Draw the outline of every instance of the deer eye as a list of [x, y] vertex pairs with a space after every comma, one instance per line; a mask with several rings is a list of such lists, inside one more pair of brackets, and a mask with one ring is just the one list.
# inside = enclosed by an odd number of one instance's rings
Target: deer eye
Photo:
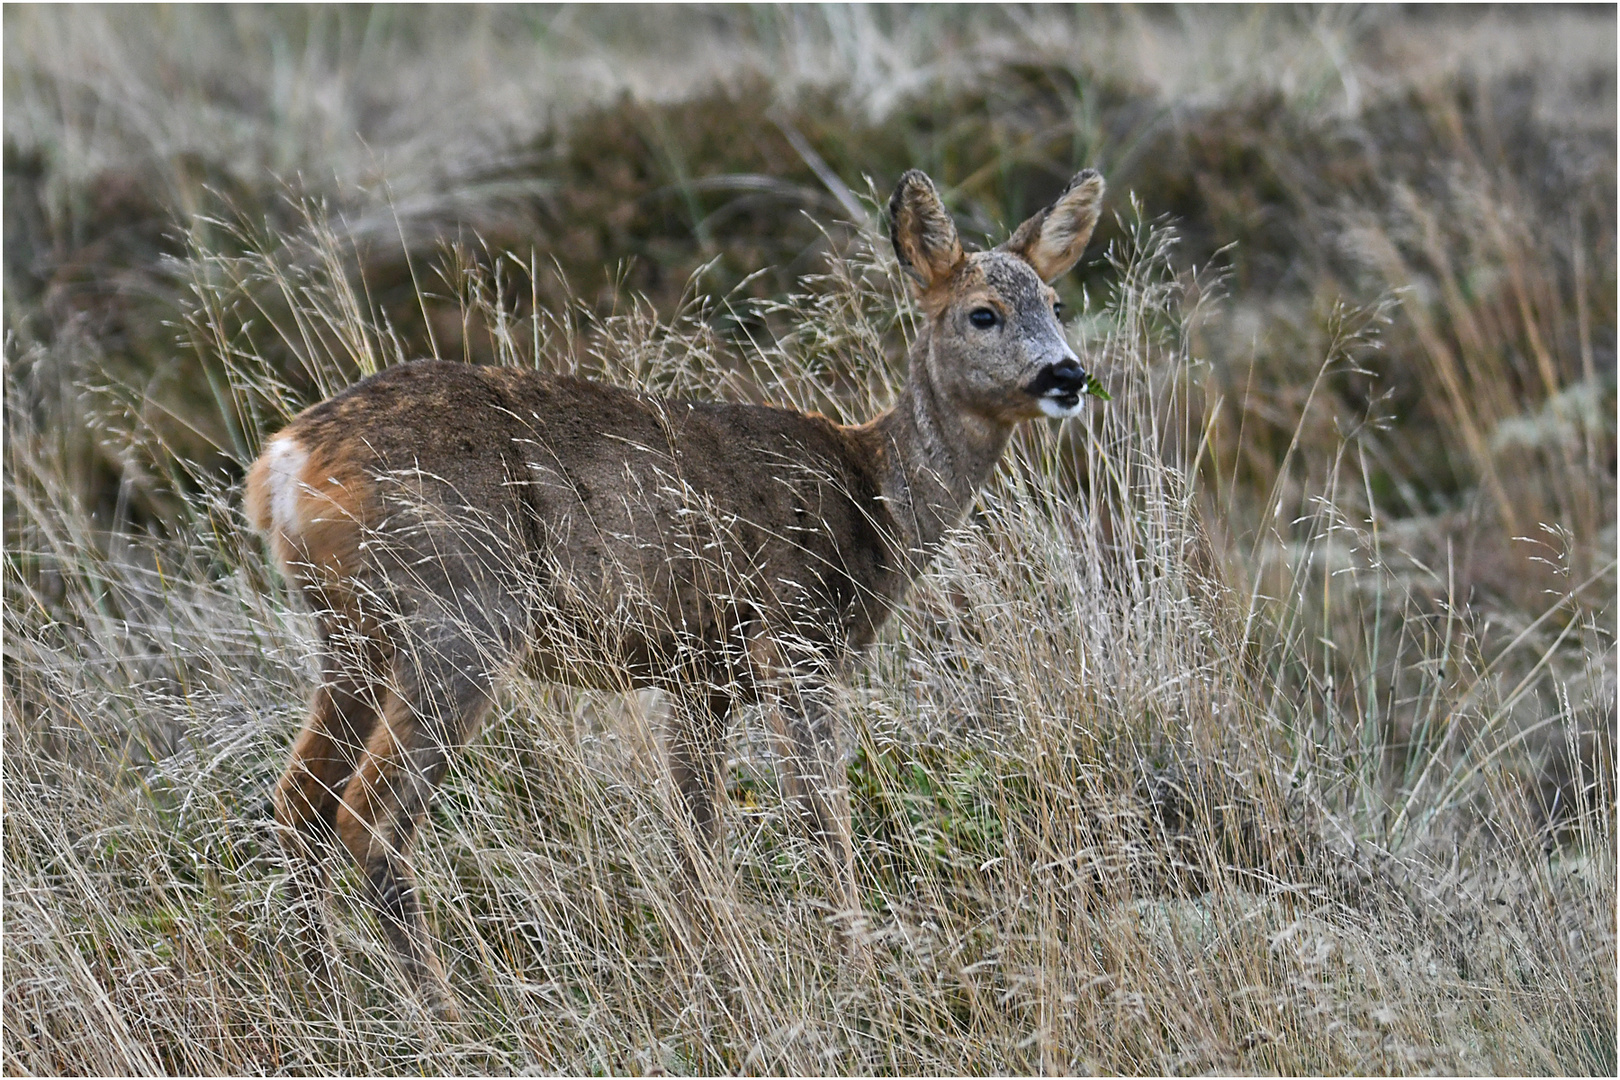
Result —
[[987, 307], [983, 307], [972, 310], [969, 315], [969, 322], [975, 327], [981, 329], [988, 329], [996, 326], [1000, 318], [995, 311]]

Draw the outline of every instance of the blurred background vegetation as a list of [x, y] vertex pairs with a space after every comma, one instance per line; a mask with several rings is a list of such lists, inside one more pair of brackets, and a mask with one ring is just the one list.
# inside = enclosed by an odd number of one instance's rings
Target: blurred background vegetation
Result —
[[[237, 482], [265, 432], [228, 377], [233, 355], [260, 356], [307, 405], [327, 390], [300, 359], [308, 344], [284, 280], [240, 269], [268, 252], [292, 273], [345, 277], [400, 356], [497, 357], [488, 289], [508, 282], [496, 306], [527, 332], [566, 323], [577, 352], [622, 335], [624, 313], [696, 311], [720, 345], [786, 333], [794, 307], [762, 303], [801, 289], [873, 233], [885, 195], [906, 167], [931, 174], [969, 241], [993, 243], [1088, 165], [1108, 177], [1111, 212], [1080, 269], [1062, 284], [1081, 341], [1142, 218], [1175, 229], [1169, 282], [1200, 315], [1172, 351], [1188, 369], [1186, 423], [1166, 436], [1198, 475], [1201, 519], [1219, 578], [1278, 623], [1277, 665], [1361, 731], [1365, 836], [1393, 846], [1437, 744], [1436, 700], [1467, 706], [1493, 686], [1489, 761], [1512, 761], [1532, 835], [1555, 847], [1581, 813], [1612, 816], [1615, 711], [1616, 20], [1613, 7], [386, 7], [6, 7], [4, 13], [4, 259], [8, 591], [71, 623], [73, 579], [39, 556], [40, 504], [77, 516], [73, 535], [111, 559], [135, 536], [159, 540], [197, 530], [196, 495]], [[1489, 825], [1479, 808], [1421, 842], [1435, 858]], [[308, 241], [311, 212], [342, 259], [335, 271]], [[1066, 477], [1084, 483], [1088, 445], [1069, 438]], [[1564, 1068], [1614, 1068], [1613, 1049], [1561, 1059]], [[38, 692], [7, 671], [8, 716]], [[1598, 935], [1613, 965], [1613, 917]], [[1593, 1015], [1614, 1018], [1613, 990]]]

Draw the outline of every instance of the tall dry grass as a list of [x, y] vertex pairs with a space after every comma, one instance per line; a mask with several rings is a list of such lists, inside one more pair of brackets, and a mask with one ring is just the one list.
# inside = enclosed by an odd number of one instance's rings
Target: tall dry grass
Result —
[[[42, 483], [10, 488], [20, 536], [8, 580], [7, 1055], [18, 1071], [456, 1070], [905, 1071], [1600, 1068], [1612, 949], [1612, 823], [1604, 812], [1581, 808], [1551, 860], [1518, 793], [1497, 774], [1504, 748], [1478, 736], [1444, 748], [1390, 795], [1353, 755], [1368, 740], [1310, 680], [1312, 659], [1265, 605], [1224, 581], [1200, 523], [1201, 481], [1186, 430], [1196, 389], [1184, 288], [1169, 269], [1169, 233], [1137, 225], [1115, 254], [1112, 291], [1084, 314], [1083, 351], [1115, 397], [1074, 429], [1031, 429], [968, 526], [956, 534], [849, 698], [863, 898], [875, 915], [881, 978], [860, 980], [841, 967], [808, 855], [787, 828], [751, 718], [736, 735], [728, 866], [711, 941], [684, 937], [668, 800], [656, 753], [654, 705], [516, 684], [446, 784], [418, 853], [424, 889], [470, 1015], [464, 1027], [437, 1026], [414, 1006], [371, 926], [352, 908], [339, 920], [346, 998], [336, 1016], [306, 998], [280, 902], [283, 870], [261, 808], [308, 678], [310, 632], [270, 587], [226, 487], [195, 496], [185, 540], [134, 539], [106, 558], [82, 535], [84, 514]], [[790, 304], [798, 334], [730, 355], [694, 311], [661, 322], [644, 307], [570, 338], [566, 318], [523, 326], [473, 268], [468, 323], [489, 333], [503, 362], [596, 367], [632, 384], [722, 393], [736, 370], [762, 370], [825, 403], [887, 396], [896, 374], [882, 342], [905, 317], [897, 273], [860, 249]], [[196, 258], [196, 334], [213, 342], [247, 438], [274, 428], [302, 399], [223, 326], [221, 312], [272, 285], [296, 320], [279, 328], [319, 394], [399, 355], [352, 284], [330, 225], [311, 215], [305, 246]], [[1391, 806], [1412, 822], [1391, 851], [1372, 842]], [[1456, 833], [1455, 866], [1426, 859], [1423, 840]], [[1496, 910], [1468, 906], [1469, 879], [1484, 875]], [[1332, 539], [1333, 506], [1318, 503], [1316, 549]], [[50, 445], [10, 416], [21, 452]], [[1487, 694], [1473, 708], [1483, 731], [1502, 702]], [[23, 459], [15, 476], [48, 476], [50, 461]], [[1335, 344], [1352, 356], [1365, 331]]]
[[[1473, 26], [1369, 12], [902, 12], [788, 9], [704, 11], [648, 42], [610, 12], [165, 12], [152, 20], [7, 7], [3, 1065], [8, 1072], [618, 1071], [623, 1072], [1615, 1072], [1613, 109], [1596, 108], [1579, 16]], [[438, 1025], [415, 1007], [347, 878], [336, 887], [344, 996], [335, 1010], [308, 998], [283, 909], [284, 867], [263, 807], [312, 680], [310, 633], [243, 526], [234, 481], [263, 438], [297, 410], [382, 365], [422, 353], [563, 368], [662, 393], [772, 400], [862, 419], [892, 398], [912, 317], [861, 179], [888, 154], [935, 172], [965, 224], [989, 236], [1080, 154], [1149, 208], [1122, 211], [1071, 295], [1073, 343], [1114, 395], [1080, 421], [1030, 428], [847, 692], [859, 882], [877, 934], [877, 979], [844, 970], [810, 853], [785, 820], [758, 717], [737, 718], [728, 777], [730, 830], [711, 935], [695, 941], [679, 911], [675, 824], [658, 752], [661, 702], [514, 683], [447, 779], [417, 848], [422, 885], [467, 1021]], [[706, 87], [764, 78], [777, 113]], [[563, 228], [525, 201], [555, 199], [582, 229]], [[410, 75], [431, 42], [439, 83]]]

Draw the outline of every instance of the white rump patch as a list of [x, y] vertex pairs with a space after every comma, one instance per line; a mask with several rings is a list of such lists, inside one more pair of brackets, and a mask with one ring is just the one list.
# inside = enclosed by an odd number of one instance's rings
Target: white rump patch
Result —
[[309, 454], [291, 435], [281, 434], [271, 439], [266, 455], [272, 524], [285, 535], [296, 535], [298, 497], [304, 485], [302, 477], [309, 460]]

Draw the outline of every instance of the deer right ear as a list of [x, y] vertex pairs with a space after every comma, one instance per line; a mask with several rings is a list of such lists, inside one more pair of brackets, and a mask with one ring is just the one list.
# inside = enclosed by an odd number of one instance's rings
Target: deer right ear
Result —
[[931, 180], [921, 170], [909, 170], [900, 179], [889, 204], [891, 241], [901, 267], [913, 280], [920, 294], [949, 278], [965, 256], [953, 220], [945, 209]]
[[1027, 260], [1045, 282], [1050, 283], [1069, 271], [1081, 256], [1098, 220], [1105, 187], [1102, 176], [1093, 169], [1086, 169], [1075, 175], [1057, 201], [1024, 222], [1001, 248]]

